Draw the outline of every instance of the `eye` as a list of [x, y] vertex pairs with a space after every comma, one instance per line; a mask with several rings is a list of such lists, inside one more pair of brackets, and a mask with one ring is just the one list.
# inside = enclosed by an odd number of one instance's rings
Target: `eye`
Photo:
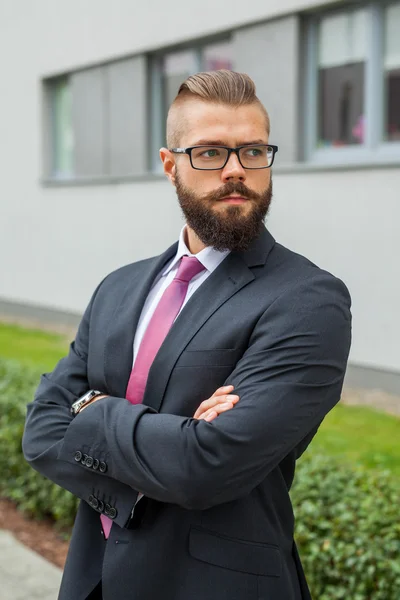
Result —
[[263, 149], [259, 148], [248, 148], [250, 149], [246, 150], [246, 154], [251, 157], [257, 157], [262, 156], [264, 152]]
[[207, 158], [214, 158], [218, 156], [219, 156], [219, 150], [215, 148], [210, 148], [212, 149], [208, 149], [201, 153], [200, 156]]

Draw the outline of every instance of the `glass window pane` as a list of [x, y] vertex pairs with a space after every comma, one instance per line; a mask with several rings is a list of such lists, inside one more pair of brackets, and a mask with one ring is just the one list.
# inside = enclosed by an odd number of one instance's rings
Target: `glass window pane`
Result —
[[73, 174], [73, 148], [74, 144], [72, 120], [71, 90], [68, 78], [64, 78], [56, 81], [52, 84], [53, 133], [53, 175], [61, 177], [69, 176]]
[[385, 136], [387, 141], [400, 141], [400, 2], [388, 6], [385, 11], [385, 43], [384, 66], [385, 88]]
[[318, 34], [318, 146], [323, 147], [337, 147], [363, 143], [365, 134], [364, 105], [365, 107], [364, 90], [366, 57], [367, 53], [367, 12], [363, 9], [325, 16], [321, 19]]
[[166, 112], [177, 95], [181, 83], [188, 77], [198, 71], [197, 57], [195, 51], [191, 50], [177, 52], [168, 54], [164, 57], [163, 64], [163, 89]]
[[205, 71], [209, 71], [222, 69], [233, 70], [233, 49], [230, 41], [224, 41], [206, 46], [203, 51], [203, 68]]

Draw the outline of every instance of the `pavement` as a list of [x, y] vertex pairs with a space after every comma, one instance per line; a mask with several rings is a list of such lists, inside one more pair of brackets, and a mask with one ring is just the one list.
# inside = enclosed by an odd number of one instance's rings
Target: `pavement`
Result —
[[0, 530], [0, 600], [57, 600], [62, 574], [61, 570], [21, 543], [8, 531]]

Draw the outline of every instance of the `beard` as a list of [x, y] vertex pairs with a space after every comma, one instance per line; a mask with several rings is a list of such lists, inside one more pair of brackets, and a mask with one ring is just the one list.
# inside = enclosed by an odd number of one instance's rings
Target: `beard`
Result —
[[[251, 190], [241, 182], [228, 182], [217, 190], [203, 196], [198, 195], [183, 184], [176, 172], [175, 184], [179, 203], [187, 223], [205, 245], [213, 247], [217, 250], [244, 251], [248, 249], [252, 241], [260, 234], [272, 200], [272, 177], [268, 188], [260, 194]], [[213, 204], [232, 194], [237, 194], [247, 199], [252, 205], [245, 215], [243, 214], [242, 205], [234, 205], [226, 206], [224, 210], [214, 210]]]

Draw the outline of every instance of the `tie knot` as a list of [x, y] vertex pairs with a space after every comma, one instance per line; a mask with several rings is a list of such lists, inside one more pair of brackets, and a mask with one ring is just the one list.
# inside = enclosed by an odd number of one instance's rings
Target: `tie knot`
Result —
[[179, 280], [184, 282], [188, 282], [199, 273], [205, 269], [205, 268], [196, 257], [183, 256], [180, 263], [177, 273], [174, 279]]

